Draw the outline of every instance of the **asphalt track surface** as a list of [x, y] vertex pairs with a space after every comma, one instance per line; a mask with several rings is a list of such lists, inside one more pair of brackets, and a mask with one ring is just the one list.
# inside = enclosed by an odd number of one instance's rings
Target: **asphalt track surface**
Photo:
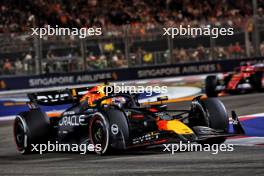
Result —
[[[47, 153], [42, 155], [36, 154], [28, 155], [24, 156], [17, 153], [14, 144], [12, 134], [12, 126], [10, 123], [0, 124], [0, 175], [90, 175], [120, 175], [124, 176], [129, 175], [200, 175], [241, 175], [264, 175], [264, 146], [235, 146], [234, 152], [224, 152], [214, 155], [209, 152], [178, 152], [173, 155], [167, 152], [162, 152], [163, 148], [158, 148], [139, 151], [129, 151], [106, 156], [101, 156], [91, 153], [85, 155], [81, 155], [77, 153]], [[255, 94], [223, 97], [221, 98], [230, 113], [230, 110], [235, 110], [240, 115], [245, 115], [264, 112], [264, 93], [260, 94]], [[175, 107], [180, 109], [188, 106], [189, 102], [172, 103], [169, 107]]]

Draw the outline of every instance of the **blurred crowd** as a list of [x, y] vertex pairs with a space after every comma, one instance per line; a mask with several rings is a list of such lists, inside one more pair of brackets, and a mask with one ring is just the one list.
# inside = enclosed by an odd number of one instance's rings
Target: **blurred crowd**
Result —
[[[145, 0], [62, 0], [1, 0], [0, 9], [0, 32], [16, 32], [25, 31], [32, 26], [33, 21], [37, 27], [42, 27], [47, 24], [55, 26], [55, 25], [71, 27], [83, 27], [100, 26], [104, 28], [115, 28], [121, 25], [130, 25], [136, 27], [144, 26], [144, 28], [153, 28], [158, 25], [171, 25], [176, 26], [180, 24], [185, 25], [189, 24], [192, 26], [206, 24], [210, 23], [215, 25], [219, 25], [223, 22], [233, 27], [244, 25], [244, 21], [247, 17], [252, 16], [252, 0], [219, 0], [215, 1], [207, 0], [203, 1], [195, 0], [154, 0], [156, 1]], [[258, 12], [261, 17], [264, 13], [264, 0], [258, 0]]]
[[[94, 55], [92, 52], [88, 54], [86, 58], [84, 59], [79, 55], [77, 53], [74, 55], [71, 54], [62, 56], [58, 56], [50, 50], [45, 57], [45, 60], [42, 61], [40, 65], [43, 74], [58, 73], [72, 72], [76, 72], [82, 70], [88, 70], [90, 71], [99, 69], [114, 68], [121, 68], [128, 67], [128, 64], [123, 53], [119, 50], [109, 53], [105, 52], [104, 54], [98, 55]], [[34, 58], [34, 54], [30, 53], [22, 55], [22, 57], [18, 59], [0, 59], [0, 67], [3, 69], [0, 69], [0, 75], [18, 75], [35, 74], [36, 72], [35, 68], [37, 63], [36, 63]]]
[[[154, 52], [150, 52], [143, 49], [144, 48], [139, 47], [135, 51], [130, 53], [128, 61], [125, 58], [125, 52], [118, 49], [109, 51], [109, 50], [103, 52], [103, 54], [96, 55], [91, 52], [84, 58], [78, 53], [61, 56], [57, 56], [56, 53], [50, 50], [45, 57], [46, 58], [41, 64], [42, 73], [46, 74], [62, 72], [73, 72], [83, 70], [94, 70], [112, 68], [126, 68], [130, 65], [131, 66], [144, 66], [153, 65], [170, 64], [169, 55], [169, 51]], [[241, 46], [238, 42], [235, 42], [226, 47], [222, 47], [218, 46], [214, 48], [206, 48], [200, 45], [196, 48], [187, 49], [181, 48], [174, 48], [172, 53], [173, 57], [172, 63], [182, 63], [204, 61], [209, 61], [214, 59], [212, 58], [223, 59], [234, 59], [245, 58], [246, 56], [245, 46]], [[4, 59], [0, 60], [0, 67], [3, 68], [0, 72], [0, 75], [12, 75], [31, 74], [35, 73], [35, 66], [34, 54], [30, 53], [25, 53], [22, 58], [13, 60], [8, 59]], [[260, 48], [261, 56], [264, 56], [264, 42], [261, 42]]]
[[34, 74], [35, 69], [35, 65], [33, 57], [32, 57], [31, 53], [27, 53], [20, 58], [19, 59], [11, 60], [7, 58], [3, 59], [0, 59], [0, 67], [3, 69], [0, 69], [0, 75], [14, 75], [14, 74], [18, 75], [29, 74]]
[[[168, 26], [189, 25], [195, 27], [210, 24], [217, 26], [228, 26], [248, 31], [252, 30], [251, 19], [253, 11], [251, 0], [205, 0], [203, 1], [195, 0], [100, 0], [13, 0], [1, 0], [0, 7], [0, 33], [9, 34], [12, 38], [10, 45], [19, 46], [15, 44], [22, 41], [21, 50], [30, 47], [26, 44], [30, 43], [31, 50], [14, 59], [8, 57], [0, 58], [0, 75], [5, 74], [30, 74], [35, 73], [35, 53], [31, 51], [33, 47], [32, 40], [28, 43], [26, 37], [23, 36], [18, 39], [13, 36], [17, 33], [28, 31], [32, 27], [43, 27], [48, 24], [52, 26], [58, 25], [61, 27], [101, 27], [105, 30], [104, 35], [116, 36], [125, 35], [123, 30], [119, 30], [125, 27], [130, 27], [129, 35], [136, 35], [145, 36], [155, 29], [160, 26]], [[84, 57], [80, 52], [76, 52], [63, 55], [65, 56], [57, 55], [52, 49], [43, 55], [44, 59], [40, 65], [42, 72], [47, 74], [57, 72], [69, 72], [83, 70], [92, 70], [108, 68], [119, 68], [128, 67], [128, 65], [137, 66], [168, 63], [169, 51], [149, 51], [141, 47], [135, 49], [129, 53], [129, 61], [125, 57], [125, 53], [124, 48], [118, 48], [115, 44], [110, 42], [106, 48], [101, 49], [100, 54], [96, 54], [92, 51], [88, 50]], [[247, 57], [245, 46], [235, 41], [225, 46], [217, 46], [213, 48], [205, 47], [198, 43], [197, 47], [189, 48], [176, 47], [172, 49], [173, 63], [177, 63], [199, 61], [216, 59], [236, 58]], [[258, 0], [258, 7], [257, 12], [260, 17], [264, 17], [264, 0]], [[260, 50], [262, 56], [264, 56], [264, 42], [261, 41]], [[4, 47], [2, 41], [1, 51], [9, 51]], [[12, 52], [14, 50], [12, 47], [8, 49]], [[53, 39], [46, 38], [49, 42]]]

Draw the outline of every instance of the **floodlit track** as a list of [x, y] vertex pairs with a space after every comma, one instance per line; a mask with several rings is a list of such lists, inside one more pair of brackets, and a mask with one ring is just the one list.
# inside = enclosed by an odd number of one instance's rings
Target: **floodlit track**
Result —
[[[1, 122], [0, 127], [0, 175], [18, 175], [22, 174], [27, 175], [90, 175], [167, 175], [216, 175], [263, 175], [264, 171], [264, 146], [235, 146], [234, 152], [224, 152], [214, 155], [209, 152], [178, 152], [173, 155], [172, 154], [163, 152], [163, 148], [157, 148], [140, 151], [128, 151], [106, 156], [101, 156], [91, 153], [85, 155], [81, 155], [77, 153], [49, 153], [41, 155], [37, 154], [23, 156], [17, 153], [14, 144], [12, 134], [12, 122]], [[264, 93], [260, 94], [255, 94], [221, 97], [229, 112], [234, 109], [240, 115], [246, 115], [264, 112]], [[171, 107], [180, 109], [189, 107], [189, 102], [179, 102], [168, 105]]]

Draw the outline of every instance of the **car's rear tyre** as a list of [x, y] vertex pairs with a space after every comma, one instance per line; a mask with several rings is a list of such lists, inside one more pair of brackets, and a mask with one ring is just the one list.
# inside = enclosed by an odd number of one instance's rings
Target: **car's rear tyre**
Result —
[[228, 84], [232, 78], [233, 76], [233, 74], [230, 74], [224, 77], [224, 84], [227, 85], [228, 85]]
[[18, 152], [20, 152], [22, 154], [30, 153], [30, 147], [28, 145], [28, 129], [24, 119], [20, 116], [18, 116], [15, 118], [14, 125], [14, 138], [17, 148]]
[[[95, 150], [96, 153], [100, 155], [106, 154], [109, 150], [110, 146], [109, 145], [109, 137], [110, 139], [109, 132], [109, 123], [107, 119], [103, 114], [99, 113], [95, 113], [91, 120], [89, 124], [89, 138], [94, 146], [94, 148], [99, 148], [100, 146], [101, 150]], [[99, 147], [98, 146], [99, 144]]]
[[252, 80], [254, 88], [254, 89], [260, 92], [264, 90], [264, 87], [262, 85], [262, 80], [264, 77], [264, 73], [262, 72], [257, 72], [252, 76]]
[[17, 115], [14, 121], [13, 132], [15, 143], [17, 147], [18, 152], [22, 154], [25, 154], [32, 153], [32, 144], [35, 144], [46, 143], [50, 137], [50, 126], [49, 122], [44, 113], [39, 110], [32, 110], [30, 111], [24, 112]]
[[[210, 128], [217, 130], [218, 130], [224, 133], [228, 133], [229, 125], [229, 121], [228, 114], [222, 102], [217, 98], [207, 98], [209, 99], [201, 100], [201, 102], [202, 104], [206, 113], [206, 118], [204, 118], [204, 119]], [[209, 145], [216, 144], [220, 144], [224, 142], [226, 138], [224, 137], [219, 137], [215, 138], [212, 138], [201, 141], [198, 143], [205, 144], [211, 144]]]
[[209, 75], [211, 76], [207, 76], [205, 80], [205, 92], [208, 97], [217, 97], [218, 93], [216, 90], [216, 89], [218, 82], [217, 76], [213, 75]]

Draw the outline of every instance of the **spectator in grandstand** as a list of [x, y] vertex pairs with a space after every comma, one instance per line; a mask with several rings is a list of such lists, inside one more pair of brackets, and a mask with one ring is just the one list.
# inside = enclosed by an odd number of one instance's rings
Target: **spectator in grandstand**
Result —
[[9, 60], [10, 59], [5, 59], [5, 61], [3, 65], [3, 74], [7, 75], [15, 73], [13, 72], [14, 70], [14, 68], [12, 64]]
[[190, 55], [190, 61], [194, 61], [195, 62], [199, 61], [199, 54], [198, 50], [194, 49], [194, 51], [193, 49]]
[[104, 52], [109, 53], [110, 53], [114, 52], [115, 48], [114, 43], [108, 42], [110, 43], [107, 43], [103, 44], [103, 48]]
[[100, 55], [102, 56], [96, 56], [98, 57], [94, 56], [93, 58], [91, 58], [88, 60], [89, 64], [88, 63], [89, 67], [87, 67], [91, 70], [103, 69], [107, 68], [107, 63], [106, 56], [104, 55]]
[[99, 69], [103, 69], [107, 68], [107, 60], [105, 55], [102, 55], [98, 57], [97, 62], [97, 68]]
[[235, 45], [231, 44], [229, 45], [228, 50], [228, 56], [232, 58], [238, 58], [242, 56], [243, 56], [244, 51], [241, 47], [239, 43], [240, 42], [236, 42]]
[[92, 52], [90, 52], [86, 59], [87, 67], [86, 65], [87, 70], [91, 70], [96, 69], [96, 64], [94, 63], [98, 62], [95, 60], [97, 60], [96, 56], [94, 56]]
[[46, 57], [47, 61], [46, 59], [45, 70], [45, 72], [46, 74], [53, 73], [57, 71], [57, 63], [54, 58], [54, 55], [50, 49], [47, 53]]
[[32, 56], [32, 54], [31, 53], [27, 53], [25, 56], [23, 61], [24, 65], [24, 69], [26, 73], [31, 74], [32, 73], [34, 69], [33, 70], [34, 66], [34, 62]]
[[125, 67], [125, 62], [124, 57], [120, 50], [117, 50], [112, 56], [111, 63], [112, 67], [117, 68]]
[[154, 60], [153, 55], [151, 52], [146, 52], [143, 56], [143, 64], [145, 65], [154, 64]]
[[181, 48], [179, 51], [178, 58], [179, 58], [179, 62], [187, 62], [189, 59], [188, 55], [185, 49]]
[[234, 53], [235, 57], [239, 57], [243, 55], [244, 51], [241, 46], [239, 42], [236, 42], [234, 46]]
[[21, 60], [22, 59], [17, 59], [14, 64], [15, 66], [15, 74], [19, 75], [24, 73], [24, 66]]
[[208, 56], [207, 58], [208, 51], [205, 49], [206, 48], [201, 45], [199, 45], [196, 49], [197, 53], [197, 57], [199, 61], [207, 60]]
[[135, 58], [133, 62], [135, 65], [141, 65], [143, 60], [143, 56], [145, 52], [141, 47], [138, 47], [135, 53]]
[[214, 48], [215, 54], [216, 59], [226, 59], [228, 55], [225, 49], [224, 48], [224, 47], [219, 46], [221, 47], [216, 47]]

